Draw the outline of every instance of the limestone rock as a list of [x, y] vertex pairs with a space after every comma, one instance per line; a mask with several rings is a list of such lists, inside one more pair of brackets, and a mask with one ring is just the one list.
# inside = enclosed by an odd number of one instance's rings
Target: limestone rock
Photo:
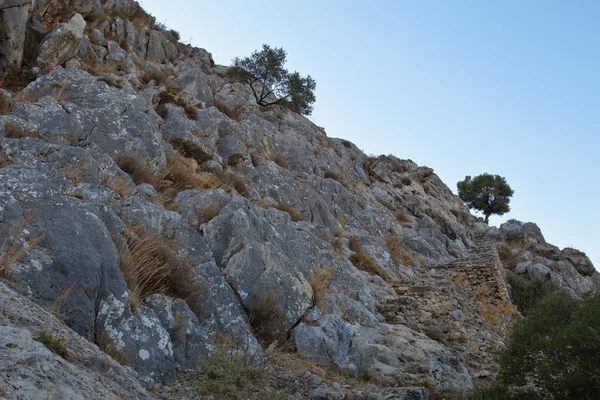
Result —
[[51, 32], [45, 37], [40, 45], [39, 52], [36, 61], [37, 65], [42, 68], [48, 68], [62, 64], [76, 55], [79, 50], [86, 24], [84, 19], [80, 14], [76, 14], [66, 23], [60, 24], [55, 30]]
[[34, 0], [2, 0], [0, 3], [0, 70], [4, 71], [9, 68], [14, 67], [20, 69], [23, 57], [25, 41], [26, 26], [33, 10]]

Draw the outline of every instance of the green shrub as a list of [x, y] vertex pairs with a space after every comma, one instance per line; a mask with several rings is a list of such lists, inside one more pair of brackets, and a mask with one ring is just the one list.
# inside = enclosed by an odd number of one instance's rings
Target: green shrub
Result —
[[597, 399], [600, 392], [600, 293], [582, 300], [578, 300], [561, 291], [556, 291], [539, 302], [529, 310], [527, 317], [518, 321], [513, 329], [509, 345], [500, 357], [500, 373], [498, 383], [487, 389], [473, 392], [468, 398], [472, 400], [485, 399], [550, 399], [573, 400]]
[[269, 374], [264, 365], [254, 364], [244, 357], [230, 355], [227, 351], [219, 350], [204, 359], [200, 367], [200, 371], [197, 376], [197, 384], [195, 392], [200, 395], [205, 396], [212, 395], [216, 398], [235, 400], [250, 399], [263, 399], [276, 400], [287, 398], [269, 387]]
[[507, 283], [511, 286], [510, 293], [512, 302], [516, 305], [518, 309], [523, 315], [527, 315], [530, 311], [537, 303], [556, 291], [558, 288], [553, 282], [540, 279], [527, 280], [509, 271], [507, 275]]

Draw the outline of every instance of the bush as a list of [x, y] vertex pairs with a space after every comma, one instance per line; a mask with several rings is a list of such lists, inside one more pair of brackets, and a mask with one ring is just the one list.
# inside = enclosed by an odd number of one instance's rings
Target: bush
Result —
[[545, 298], [558, 290], [558, 288], [553, 282], [540, 279], [529, 280], [519, 276], [514, 273], [509, 271], [507, 274], [507, 282], [510, 286], [510, 295], [512, 301], [523, 315], [527, 316], [532, 308], [538, 303]]
[[581, 300], [576, 300], [564, 292], [556, 291], [531, 308], [527, 317], [518, 321], [511, 334], [509, 345], [500, 357], [500, 381], [490, 388], [474, 392], [468, 399], [563, 399], [567, 400], [596, 399], [600, 390], [600, 294]]
[[195, 393], [204, 396], [213, 396], [220, 399], [239, 400], [251, 399], [282, 400], [287, 398], [269, 386], [269, 372], [261, 362], [257, 364], [236, 352], [227, 351], [220, 349], [204, 359], [200, 366], [200, 371], [196, 376], [196, 384]]

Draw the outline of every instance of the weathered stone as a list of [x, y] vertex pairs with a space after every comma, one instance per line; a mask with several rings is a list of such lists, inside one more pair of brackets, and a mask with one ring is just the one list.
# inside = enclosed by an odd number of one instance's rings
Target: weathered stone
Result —
[[48, 68], [62, 64], [76, 55], [79, 50], [86, 24], [84, 18], [79, 14], [75, 14], [68, 23], [61, 24], [53, 31], [48, 34], [43, 40], [40, 46], [38, 55], [36, 61], [37, 65], [42, 68]]
[[[44, 398], [48, 396], [80, 400], [89, 399], [143, 399], [151, 397], [141, 386], [138, 381], [115, 361], [95, 346], [65, 326], [53, 316], [34, 303], [11, 290], [0, 281], [0, 302], [2, 309], [0, 316], [0, 362], [3, 372], [0, 376], [0, 397], [12, 400]], [[66, 359], [50, 351], [42, 342], [40, 335], [44, 332], [52, 338], [64, 339], [64, 345], [68, 354]]]
[[24, 51], [26, 27], [35, 1], [30, 0], [2, 0], [0, 3], [0, 70], [3, 71], [14, 66], [20, 70]]

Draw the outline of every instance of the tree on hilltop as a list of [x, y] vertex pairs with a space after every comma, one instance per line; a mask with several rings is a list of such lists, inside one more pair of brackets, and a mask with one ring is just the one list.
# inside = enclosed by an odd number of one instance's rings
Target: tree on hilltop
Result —
[[264, 43], [261, 51], [254, 51], [251, 56], [241, 59], [237, 57], [233, 60], [233, 64], [227, 74], [231, 78], [249, 85], [258, 104], [264, 106], [275, 104], [284, 104], [305, 115], [310, 115], [313, 109], [312, 105], [315, 101], [314, 91], [317, 83], [309, 76], [303, 77], [297, 72], [289, 73], [283, 66], [286, 61], [286, 51], [282, 48], [272, 48]]
[[510, 211], [509, 203], [510, 199], [514, 192], [507, 183], [505, 178], [498, 175], [493, 175], [485, 173], [472, 178], [466, 175], [466, 179], [457, 183], [458, 195], [470, 209], [475, 209], [481, 211], [485, 217], [485, 223], [488, 223], [491, 214], [502, 215]]

